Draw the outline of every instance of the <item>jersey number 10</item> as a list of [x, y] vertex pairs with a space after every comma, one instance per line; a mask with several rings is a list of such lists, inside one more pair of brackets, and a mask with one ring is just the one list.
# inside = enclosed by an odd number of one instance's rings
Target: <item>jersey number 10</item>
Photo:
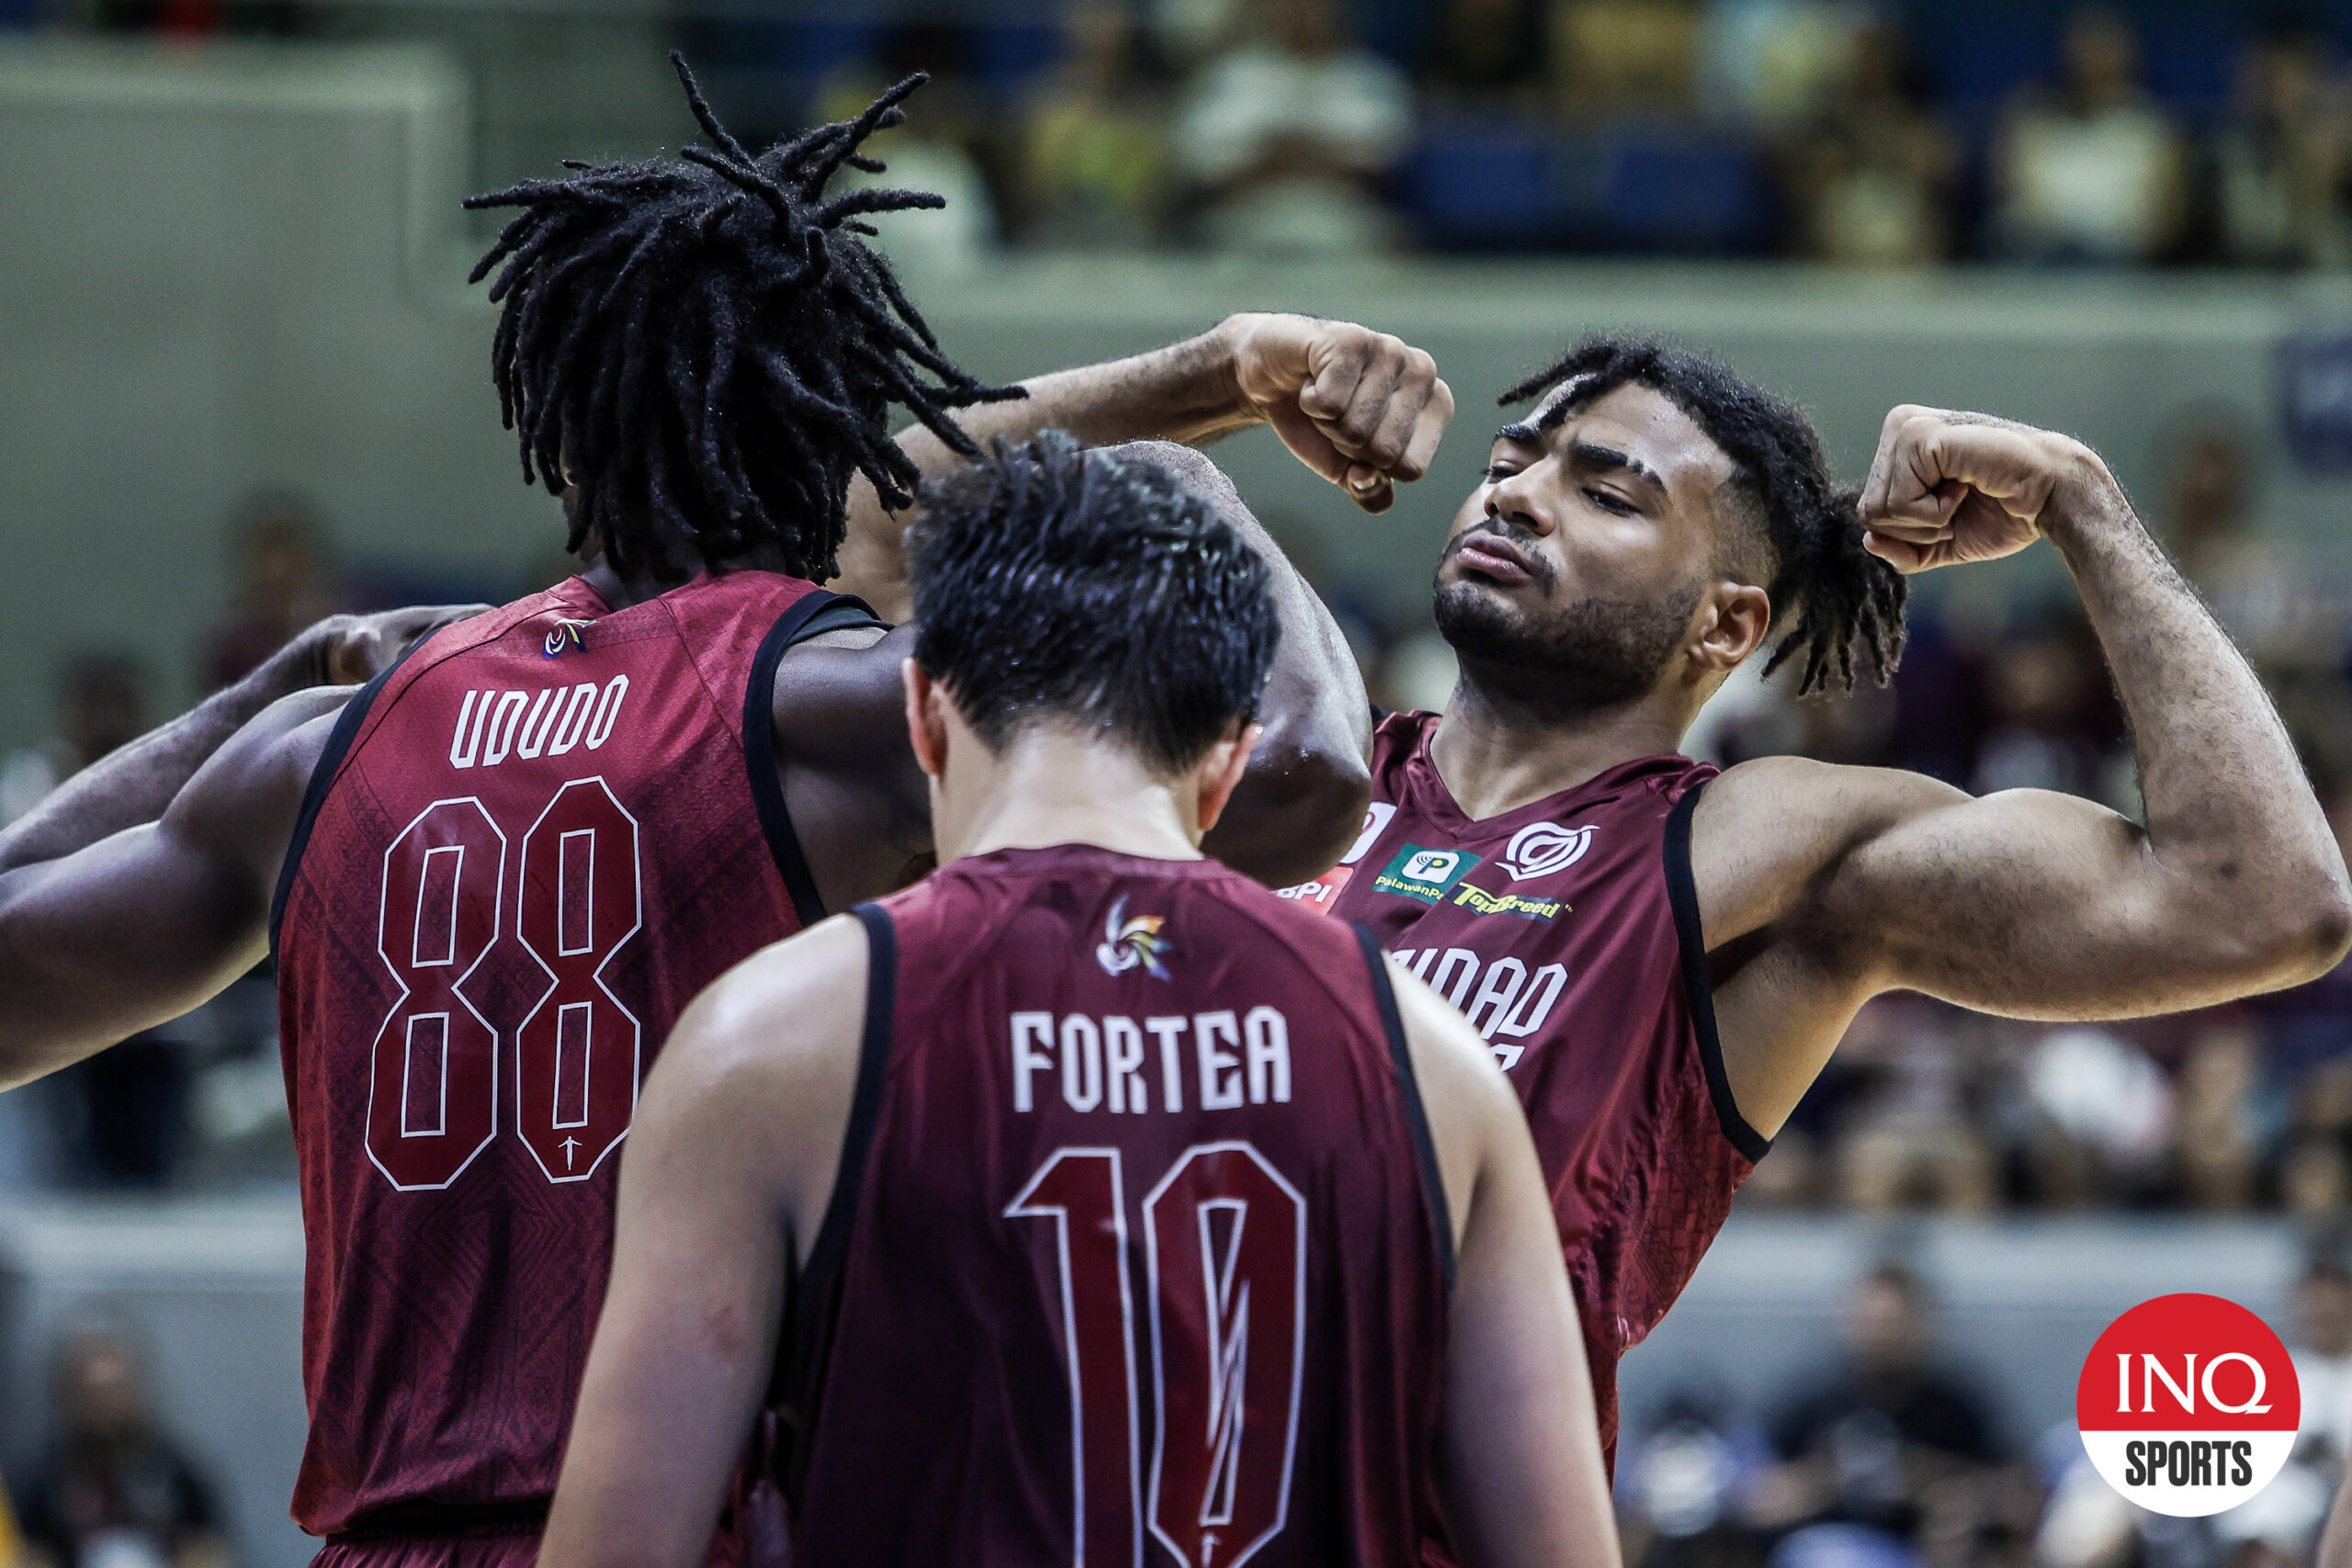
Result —
[[1145, 1529], [1187, 1568], [1237, 1568], [1283, 1529], [1296, 1446], [1304, 1351], [1306, 1205], [1299, 1192], [1249, 1142], [1225, 1141], [1189, 1147], [1152, 1189], [1142, 1204], [1154, 1420], [1148, 1483], [1140, 1462], [1137, 1361], [1121, 1150], [1062, 1147], [1044, 1163], [1005, 1211], [1007, 1218], [1055, 1220], [1061, 1312], [1070, 1386], [1074, 1498], [1074, 1568], [1141, 1568]]
[[[508, 836], [479, 797], [436, 801], [407, 826], [385, 852], [377, 951], [402, 990], [373, 1042], [367, 1144], [371, 1160], [397, 1190], [446, 1189], [499, 1134], [500, 1036], [464, 993], [465, 984], [505, 933]], [[642, 925], [638, 825], [600, 776], [564, 783], [522, 835], [511, 935], [548, 976], [547, 988], [512, 1037], [514, 1129], [551, 1183], [586, 1179], [628, 1129], [639, 1084], [640, 1022], [602, 983], [601, 970]]]

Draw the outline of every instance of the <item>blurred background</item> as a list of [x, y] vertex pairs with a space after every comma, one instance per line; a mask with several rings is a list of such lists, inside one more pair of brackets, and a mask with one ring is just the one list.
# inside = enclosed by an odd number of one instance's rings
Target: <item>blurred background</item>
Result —
[[[1435, 353], [1464, 409], [1432, 477], [1366, 519], [1256, 434], [1217, 453], [1339, 612], [1385, 704], [1441, 706], [1452, 674], [1425, 608], [1440, 534], [1481, 463], [1494, 394], [1589, 329], [1668, 333], [1808, 405], [1845, 477], [1859, 482], [1883, 412], [1897, 400], [1979, 407], [2070, 431], [2097, 445], [2270, 681], [2326, 801], [2352, 827], [2352, 3], [2283, 8], [2175, 0], [2083, 8], [2007, 0], [1107, 0], [796, 6], [732, 0], [0, 0], [0, 536], [12, 587], [0, 620], [0, 821], [333, 609], [517, 594], [564, 573], [555, 502], [523, 485], [486, 372], [492, 311], [464, 277], [489, 234], [458, 199], [582, 158], [675, 149], [692, 130], [663, 54], [681, 47], [745, 141], [845, 114], [912, 69], [935, 78], [876, 149], [949, 209], [886, 220], [884, 241], [954, 356], [999, 378], [1156, 346], [1241, 309], [1302, 309], [1389, 329]], [[1684, 1303], [1628, 1361], [1621, 1490], [1632, 1557], [1655, 1568], [2282, 1568], [2303, 1562], [2352, 1429], [2352, 973], [2249, 1005], [2123, 1027], [2022, 1026], [1898, 995], [1872, 1005], [1757, 1175]], [[258, 974], [199, 1013], [0, 1100], [0, 1461], [27, 1561], [70, 1568], [293, 1568], [310, 1550], [283, 1516], [302, 1423], [296, 1366], [300, 1248], [269, 978]], [[1726, 691], [1691, 744], [1721, 761], [1780, 750], [1917, 769], [1975, 790], [2039, 784], [2135, 808], [2129, 741], [2096, 644], [2048, 550], [1917, 584], [1909, 655], [1885, 689], [1806, 705], [1757, 681]], [[2138, 1516], [2086, 1472], [2066, 1420], [2080, 1359], [2109, 1317], [2146, 1296], [2186, 1288], [2223, 1292], [2267, 1314], [2304, 1364], [2305, 1462], [2245, 1509], [2207, 1524]]]

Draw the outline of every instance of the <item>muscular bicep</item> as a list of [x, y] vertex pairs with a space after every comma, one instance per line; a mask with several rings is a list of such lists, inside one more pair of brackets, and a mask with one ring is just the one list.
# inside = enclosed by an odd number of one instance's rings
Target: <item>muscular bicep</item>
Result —
[[1860, 845], [1826, 879], [1818, 898], [1819, 920], [1868, 964], [1873, 989], [1910, 988], [1977, 1010], [2040, 1019], [2114, 1016], [2198, 1005], [2214, 972], [2219, 932], [2182, 931], [2177, 919], [2166, 870], [2140, 825], [2092, 801], [2043, 790], [2014, 790], [1979, 798], [1960, 797], [1920, 810]]
[[310, 770], [323, 744], [338, 694], [304, 694], [262, 714], [194, 776], [158, 821], [125, 829], [75, 852], [0, 875], [0, 1085], [21, 1084], [198, 1006], [253, 965], [266, 952], [269, 902]]

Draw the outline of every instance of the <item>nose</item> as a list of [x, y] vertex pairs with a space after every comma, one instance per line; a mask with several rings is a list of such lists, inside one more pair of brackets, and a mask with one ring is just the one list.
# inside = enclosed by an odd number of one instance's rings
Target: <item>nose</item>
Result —
[[1521, 530], [1538, 536], [1547, 536], [1553, 530], [1552, 521], [1529, 479], [1535, 469], [1532, 468], [1513, 474], [1491, 486], [1486, 501], [1485, 514], [1490, 520], [1499, 519]]

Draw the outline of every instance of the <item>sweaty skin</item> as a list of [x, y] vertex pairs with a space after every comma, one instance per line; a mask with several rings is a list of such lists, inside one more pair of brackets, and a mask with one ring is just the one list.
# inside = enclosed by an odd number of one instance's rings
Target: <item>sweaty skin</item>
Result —
[[[648, 1082], [622, 1168], [615, 1269], [540, 1558], [548, 1568], [688, 1568], [703, 1560], [718, 1500], [777, 1356], [785, 1280], [806, 1261], [831, 1197], [857, 1073], [870, 950], [863, 926], [840, 916], [757, 954], [708, 989], [680, 1021]], [[1573, 1563], [1611, 1568], [1619, 1554], [1575, 1310], [1533, 1149], [1515, 1099], [1476, 1032], [1408, 972], [1394, 971], [1395, 987], [1455, 1232], [1458, 1269], [1449, 1312], [1442, 1458], [1455, 1546], [1467, 1568]], [[1122, 748], [1036, 726], [997, 754], [976, 738], [944, 694], [909, 663], [905, 714], [931, 794], [943, 860], [1008, 847], [1086, 842], [1152, 858], [1192, 860], [1240, 777], [1253, 735], [1236, 724], [1190, 772], [1156, 776]]]
[[[1920, 774], [1778, 757], [1740, 763], [1708, 785], [1693, 817], [1691, 859], [1726, 1073], [1740, 1114], [1767, 1137], [1783, 1123], [1865, 999], [1888, 989], [1915, 989], [1978, 1010], [2038, 1019], [2109, 1019], [2195, 1007], [2309, 980], [2335, 964], [2352, 942], [2352, 895], [2335, 840], [2260, 681], [2138, 520], [2103, 461], [2078, 441], [1987, 416], [1905, 405], [1887, 416], [1860, 508], [1869, 548], [1905, 572], [2000, 558], [2047, 536], [2071, 571], [2131, 716], [2145, 803], [2144, 824], [2069, 795], [2018, 789], [1979, 798]], [[1500, 613], [1537, 621], [1583, 599], [1653, 604], [1695, 597], [1664, 671], [1639, 696], [1597, 712], [1560, 702], [1561, 679], [1465, 657], [1454, 700], [1431, 742], [1431, 758], [1466, 815], [1482, 819], [1558, 792], [1631, 759], [1675, 751], [1703, 702], [1772, 632], [1776, 608], [1742, 570], [1731, 461], [1671, 400], [1638, 384], [1614, 389], [1555, 424], [1539, 414], [1498, 434], [1487, 477], [1460, 509], [1439, 573], [1439, 589], [1484, 594]]]
[[[301, 690], [254, 713], [255, 693], [94, 766], [56, 810], [0, 845], [0, 1089], [39, 1077], [196, 1006], [251, 967], [266, 952], [268, 906], [309, 781], [352, 686]], [[1039, 378], [1024, 400], [967, 410], [965, 425], [978, 439], [1070, 427], [1085, 440], [1205, 439], [1261, 420], [1273, 423], [1294, 450], [1370, 510], [1387, 505], [1392, 483], [1423, 472], [1453, 405], [1425, 353], [1356, 325], [1289, 316], [1237, 317], [1200, 337], [1134, 359]], [[825, 904], [836, 909], [900, 886], [930, 863], [922, 774], [907, 752], [897, 673], [909, 634], [867, 632], [831, 634], [790, 650], [777, 670], [775, 724], [785, 795]], [[1130, 455], [1181, 469], [1274, 565], [1283, 635], [1265, 706], [1270, 736], [1214, 849], [1237, 867], [1274, 885], [1316, 874], [1344, 849], [1365, 795], [1365, 708], [1360, 677], [1328, 615], [1210, 465], [1176, 446], [1152, 446]], [[890, 558], [899, 531], [860, 481], [845, 559]], [[662, 592], [658, 581], [624, 581], [593, 555], [582, 572], [616, 610]], [[904, 439], [927, 474], [960, 460], [925, 432]]]

